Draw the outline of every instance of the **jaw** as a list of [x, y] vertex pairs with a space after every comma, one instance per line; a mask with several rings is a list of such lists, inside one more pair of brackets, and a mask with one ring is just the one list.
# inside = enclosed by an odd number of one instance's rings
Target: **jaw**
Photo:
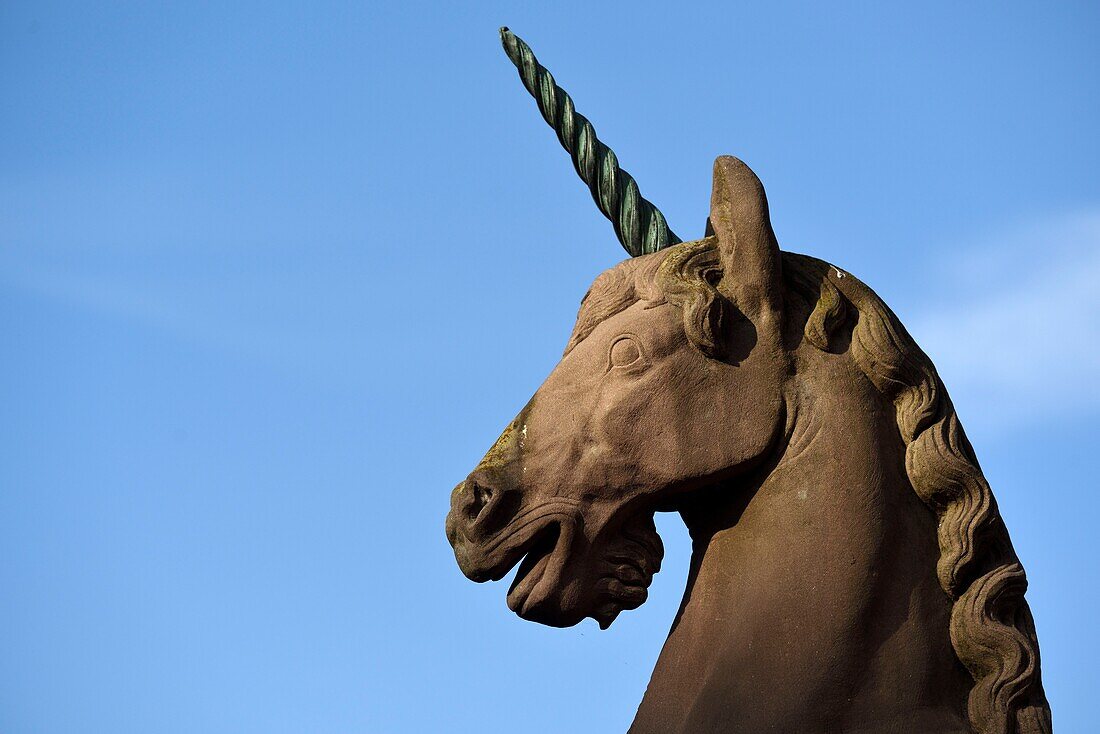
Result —
[[[555, 627], [571, 627], [590, 617], [606, 630], [622, 610], [636, 608], [646, 601], [648, 587], [659, 567], [664, 552], [650, 513], [609, 524], [579, 515], [575, 503], [570, 507], [557, 506], [523, 514], [513, 520], [509, 527], [479, 542], [470, 541], [452, 514], [448, 517], [447, 532], [460, 568], [467, 577], [476, 582], [499, 580], [518, 564], [518, 569], [507, 593], [507, 606], [523, 619]], [[579, 530], [586, 525], [599, 527], [594, 538], [588, 538]]]
[[572, 626], [582, 620], [584, 615], [571, 614], [565, 611], [564, 577], [571, 552], [575, 526], [570, 523], [546, 527], [521, 563], [507, 594], [507, 606], [520, 617], [527, 620], [558, 627]]
[[[606, 630], [622, 611], [637, 608], [646, 601], [653, 577], [660, 569], [664, 549], [650, 513], [630, 519], [612, 534], [600, 537], [593, 543], [574, 537], [576, 526], [571, 524], [561, 526], [557, 535], [546, 532], [532, 548], [520, 566], [509, 590], [507, 606], [524, 619], [556, 627], [574, 626], [589, 616]], [[583, 556], [574, 546], [574, 539], [585, 546]]]

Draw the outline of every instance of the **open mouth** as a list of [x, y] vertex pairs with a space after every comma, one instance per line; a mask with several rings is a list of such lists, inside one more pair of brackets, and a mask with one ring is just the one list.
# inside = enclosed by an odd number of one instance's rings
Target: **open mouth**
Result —
[[523, 618], [530, 619], [532, 614], [537, 614], [538, 609], [551, 595], [557, 586], [564, 566], [570, 532], [564, 529], [562, 524], [553, 521], [537, 533], [530, 548], [520, 564], [507, 594], [507, 603], [509, 608]]

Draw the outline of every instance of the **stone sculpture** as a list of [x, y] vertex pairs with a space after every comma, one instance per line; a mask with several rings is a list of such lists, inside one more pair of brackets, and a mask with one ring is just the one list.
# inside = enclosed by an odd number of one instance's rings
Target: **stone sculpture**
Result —
[[474, 581], [498, 580], [519, 563], [506, 603], [522, 618], [560, 627], [592, 617], [605, 629], [621, 611], [641, 605], [664, 552], [653, 522], [655, 511], [678, 511], [691, 532], [693, 555], [683, 600], [630, 731], [636, 734], [735, 732], [934, 732], [1004, 734], [1051, 732], [1051, 715], [1041, 684], [1038, 643], [1025, 595], [1026, 578], [986, 481], [935, 368], [887, 306], [852, 274], [822, 261], [778, 249], [762, 184], [744, 162], [724, 155], [715, 162], [707, 235], [682, 243], [522, 41], [502, 28], [504, 48], [632, 258], [598, 276], [585, 297], [563, 359], [470, 475], [453, 492], [445, 529], [462, 572]]

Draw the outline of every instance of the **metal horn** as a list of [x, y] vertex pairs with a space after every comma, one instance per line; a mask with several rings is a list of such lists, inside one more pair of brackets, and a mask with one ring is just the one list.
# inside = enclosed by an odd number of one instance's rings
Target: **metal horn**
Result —
[[619, 241], [631, 256], [651, 253], [682, 241], [669, 228], [663, 214], [641, 195], [633, 177], [619, 166], [615, 153], [599, 140], [589, 120], [575, 111], [572, 99], [554, 80], [549, 71], [539, 63], [528, 45], [505, 26], [500, 31], [503, 48], [516, 67], [527, 90], [536, 100], [542, 116], [555, 131], [562, 146], [569, 152], [578, 175], [588, 186], [599, 209], [612, 223]]

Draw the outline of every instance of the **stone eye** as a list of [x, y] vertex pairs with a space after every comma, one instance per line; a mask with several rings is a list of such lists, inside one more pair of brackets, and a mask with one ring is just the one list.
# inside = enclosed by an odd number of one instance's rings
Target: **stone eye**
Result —
[[639, 346], [635, 339], [629, 336], [622, 336], [615, 341], [611, 346], [609, 354], [609, 368], [626, 367], [641, 362], [643, 357]]

